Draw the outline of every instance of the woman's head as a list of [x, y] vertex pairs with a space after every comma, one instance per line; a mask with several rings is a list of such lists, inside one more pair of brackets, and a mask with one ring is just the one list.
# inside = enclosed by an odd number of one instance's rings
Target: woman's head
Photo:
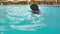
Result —
[[31, 4], [30, 8], [33, 10], [38, 11], [39, 11], [38, 5], [36, 4]]

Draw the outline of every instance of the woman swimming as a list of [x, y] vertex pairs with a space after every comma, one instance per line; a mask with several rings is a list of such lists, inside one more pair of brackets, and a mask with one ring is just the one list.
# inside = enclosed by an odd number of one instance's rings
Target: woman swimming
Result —
[[35, 14], [39, 14], [40, 12], [39, 8], [37, 4], [31, 4], [30, 8], [32, 9], [32, 13]]
[[[31, 7], [32, 12], [31, 10], [32, 14], [32, 18], [31, 16], [33, 22], [35, 23], [33, 24], [37, 24], [36, 17], [39, 21], [39, 17], [37, 17], [41, 15], [39, 15], [40, 13], [40, 12], [39, 8], [37, 4], [31, 4], [30, 9]], [[39, 23], [38, 22], [38, 24], [39, 24]]]
[[[38, 5], [34, 3], [33, 5], [32, 3], [30, 7], [32, 11], [32, 17], [31, 17], [33, 22], [35, 23], [33, 24], [38, 24], [41, 23], [39, 22], [43, 20], [42, 17], [40, 17], [44, 15], [44, 13], [42, 13], [39, 9]], [[40, 20], [41, 18], [42, 20]], [[37, 20], [36, 21], [36, 19], [37, 19]]]

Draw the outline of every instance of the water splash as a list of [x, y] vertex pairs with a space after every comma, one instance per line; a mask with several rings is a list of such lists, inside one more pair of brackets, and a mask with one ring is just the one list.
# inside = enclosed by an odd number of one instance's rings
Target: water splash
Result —
[[[36, 31], [36, 29], [42, 28], [46, 26], [45, 24], [40, 21], [46, 20], [41, 16], [43, 15], [36, 15], [32, 16], [31, 12], [25, 11], [27, 12], [23, 11], [8, 11], [7, 14], [3, 14], [4, 16], [4, 18], [2, 18], [1, 17], [0, 22], [4, 22], [8, 20], [3, 20], [8, 18], [10, 21], [10, 23], [7, 23], [11, 25], [7, 27], [10, 27], [12, 29], [16, 29], [26, 31]], [[31, 22], [29, 24], [25, 25], [21, 25], [19, 26], [15, 24], [17, 24], [21, 23], [20, 24], [22, 23], [20, 22], [25, 20], [30, 20]], [[3, 12], [2, 11], [2, 13], [3, 13]], [[25, 23], [25, 22], [24, 21], [24, 23]], [[13, 25], [12, 26], [12, 24], [13, 24]], [[5, 26], [4, 25], [4, 27], [5, 27]], [[3, 30], [4, 32], [4, 29]], [[2, 31], [2, 30], [1, 29], [1, 31]]]
[[[26, 13], [22, 11], [22, 12], [19, 13], [17, 12], [17, 13], [15, 13], [13, 11], [14, 15], [12, 15], [11, 13], [8, 13], [10, 15], [8, 16], [10, 19], [16, 22], [17, 21], [17, 22], [24, 21], [24, 20], [31, 20], [32, 21], [31, 24], [28, 24], [28, 25], [22, 25], [22, 26], [18, 26], [18, 25], [12, 25], [10, 27], [14, 29], [23, 30], [23, 31], [36, 31], [35, 29], [38, 29], [38, 28], [43, 28], [43, 27], [47, 26], [43, 23], [41, 21], [46, 20], [43, 17], [41, 17], [42, 15], [34, 15], [34, 17], [31, 15], [31, 12], [27, 12]], [[10, 17], [9, 16], [10, 16]], [[18, 23], [17, 23], [18, 24]]]

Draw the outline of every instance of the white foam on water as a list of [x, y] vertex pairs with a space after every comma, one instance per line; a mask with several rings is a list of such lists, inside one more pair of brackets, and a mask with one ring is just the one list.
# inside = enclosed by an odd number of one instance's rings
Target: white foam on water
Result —
[[[25, 25], [20, 26], [22, 25], [18, 26], [19, 25], [11, 25], [9, 26], [13, 29], [16, 29], [26, 31], [36, 31], [36, 29], [45, 27], [46, 25], [40, 21], [46, 20], [42, 17], [41, 16], [43, 15], [36, 15], [35, 13], [34, 17], [32, 16], [30, 12], [26, 12], [22, 10], [20, 11], [16, 11], [18, 10], [14, 11], [8, 12], [7, 17], [13, 22], [9, 24], [17, 24], [22, 23], [19, 21], [30, 20], [32, 21], [31, 24]], [[6, 30], [2, 27], [0, 28], [2, 32], [3, 31]], [[4, 21], [4, 19], [1, 19], [0, 21]], [[38, 20], [36, 20], [37, 17]], [[11, 8], [11, 10], [12, 10], [12, 9]], [[14, 10], [15, 10], [15, 9], [14, 8]], [[21, 19], [21, 17], [22, 17], [22, 18]]]
[[19, 26], [17, 25], [10, 25], [11, 28], [20, 30], [27, 31], [35, 31], [33, 30], [37, 31], [35, 29], [41, 28], [45, 27], [45, 24], [41, 24], [35, 23], [36, 24], [31, 24]]

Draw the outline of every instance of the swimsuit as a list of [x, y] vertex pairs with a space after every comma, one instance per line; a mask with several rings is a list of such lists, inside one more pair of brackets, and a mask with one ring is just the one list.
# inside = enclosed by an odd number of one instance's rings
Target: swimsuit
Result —
[[39, 14], [39, 11], [35, 10], [33, 10], [32, 13], [35, 14]]

